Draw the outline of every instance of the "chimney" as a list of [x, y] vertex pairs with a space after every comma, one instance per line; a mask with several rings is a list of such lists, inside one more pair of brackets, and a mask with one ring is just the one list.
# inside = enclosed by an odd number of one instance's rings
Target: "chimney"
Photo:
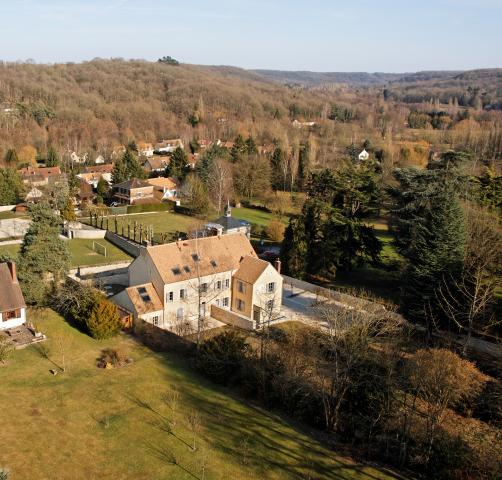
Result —
[[13, 283], [17, 284], [18, 283], [16, 266], [15, 262], [11, 261], [10, 260], [7, 264], [12, 278]]
[[280, 274], [281, 272], [281, 262], [280, 258], [277, 258], [274, 262], [274, 266], [278, 273]]

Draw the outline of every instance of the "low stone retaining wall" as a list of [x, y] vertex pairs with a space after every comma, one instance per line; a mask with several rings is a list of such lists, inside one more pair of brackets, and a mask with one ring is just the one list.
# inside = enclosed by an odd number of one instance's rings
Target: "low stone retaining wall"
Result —
[[128, 268], [131, 262], [121, 262], [119, 263], [106, 265], [86, 267], [82, 267], [75, 269], [71, 269], [69, 273], [72, 278], [80, 280], [88, 280], [94, 285], [98, 283], [115, 284], [127, 287], [129, 286], [129, 281]]
[[255, 322], [251, 320], [242, 317], [228, 310], [223, 309], [214, 305], [211, 305], [211, 317], [223, 323], [247, 330], [255, 330]]
[[108, 230], [107, 230], [105, 235], [105, 239], [135, 258], [140, 255], [140, 249], [146, 247], [142, 247]]

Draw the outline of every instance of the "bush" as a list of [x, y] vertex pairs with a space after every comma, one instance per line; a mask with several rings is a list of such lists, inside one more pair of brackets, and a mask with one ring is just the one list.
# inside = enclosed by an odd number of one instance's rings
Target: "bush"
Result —
[[267, 237], [271, 240], [275, 242], [280, 243], [284, 240], [285, 226], [279, 219], [272, 219], [266, 229]]
[[105, 298], [103, 296], [95, 302], [93, 306], [89, 317], [86, 322], [89, 333], [94, 338], [100, 340], [110, 338], [117, 334], [121, 328], [121, 322], [117, 307]]
[[232, 330], [223, 333], [205, 341], [201, 346], [197, 358], [197, 368], [218, 383], [229, 384], [239, 380], [241, 372], [249, 347], [246, 343], [244, 336], [238, 332]]
[[117, 349], [107, 348], [102, 351], [97, 364], [98, 368], [106, 368], [110, 365], [116, 368], [123, 366], [127, 364], [132, 363], [132, 359], [129, 356], [127, 351], [122, 349]]
[[127, 206], [127, 213], [129, 214], [149, 212], [172, 211], [173, 209], [174, 202], [167, 203], [163, 203], [157, 204], [158, 203], [151, 204], [147, 204], [131, 205]]

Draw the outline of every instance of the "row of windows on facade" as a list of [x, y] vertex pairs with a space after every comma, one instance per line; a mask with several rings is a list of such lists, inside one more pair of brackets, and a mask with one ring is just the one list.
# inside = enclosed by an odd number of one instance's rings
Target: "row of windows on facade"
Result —
[[[230, 280], [225, 278], [224, 283], [220, 281], [216, 281], [214, 289], [216, 291], [222, 290], [222, 285], [224, 284], [224, 289], [228, 289], [230, 285]], [[184, 300], [188, 298], [188, 293], [187, 289], [180, 289], [179, 294], [179, 299]], [[205, 293], [209, 291], [209, 287], [208, 283], [202, 283], [199, 288], [201, 293]], [[166, 294], [166, 302], [174, 302], [174, 296], [175, 292], [171, 291]]]
[[[240, 281], [239, 280], [237, 284], [238, 292], [241, 293], [246, 293], [246, 284]], [[275, 282], [269, 282], [268, 284], [267, 282], [266, 291], [268, 293], [274, 293], [275, 291]]]
[[[230, 297], [226, 297], [220, 300], [221, 299], [216, 299], [214, 302], [215, 305], [219, 307], [221, 305], [222, 307], [226, 307], [228, 308], [230, 304]], [[176, 320], [179, 321], [184, 319], [184, 311], [183, 307], [179, 307], [176, 312]], [[159, 322], [159, 316], [154, 316], [153, 318], [152, 316], [152, 321], [153, 325], [158, 326]], [[204, 301], [202, 304], [202, 309], [205, 315], [205, 308], [206, 304]]]

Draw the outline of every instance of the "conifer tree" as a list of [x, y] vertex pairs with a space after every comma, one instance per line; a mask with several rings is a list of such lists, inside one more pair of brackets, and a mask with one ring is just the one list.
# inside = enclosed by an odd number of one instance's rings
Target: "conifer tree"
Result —
[[45, 163], [47, 167], [55, 167], [59, 165], [59, 157], [55, 149], [51, 146], [48, 150], [47, 153], [47, 157]]
[[69, 268], [70, 258], [67, 243], [60, 238], [62, 219], [52, 208], [48, 201], [44, 200], [36, 204], [30, 205], [31, 224], [24, 238], [19, 255], [18, 264], [19, 277], [25, 298], [28, 303], [41, 305], [46, 304], [52, 291], [58, 288], [59, 283], [65, 276]]
[[181, 181], [185, 178], [188, 172], [188, 157], [184, 150], [180, 147], [177, 147], [173, 153], [170, 162], [166, 168], [165, 175], [167, 177], [175, 177]]

